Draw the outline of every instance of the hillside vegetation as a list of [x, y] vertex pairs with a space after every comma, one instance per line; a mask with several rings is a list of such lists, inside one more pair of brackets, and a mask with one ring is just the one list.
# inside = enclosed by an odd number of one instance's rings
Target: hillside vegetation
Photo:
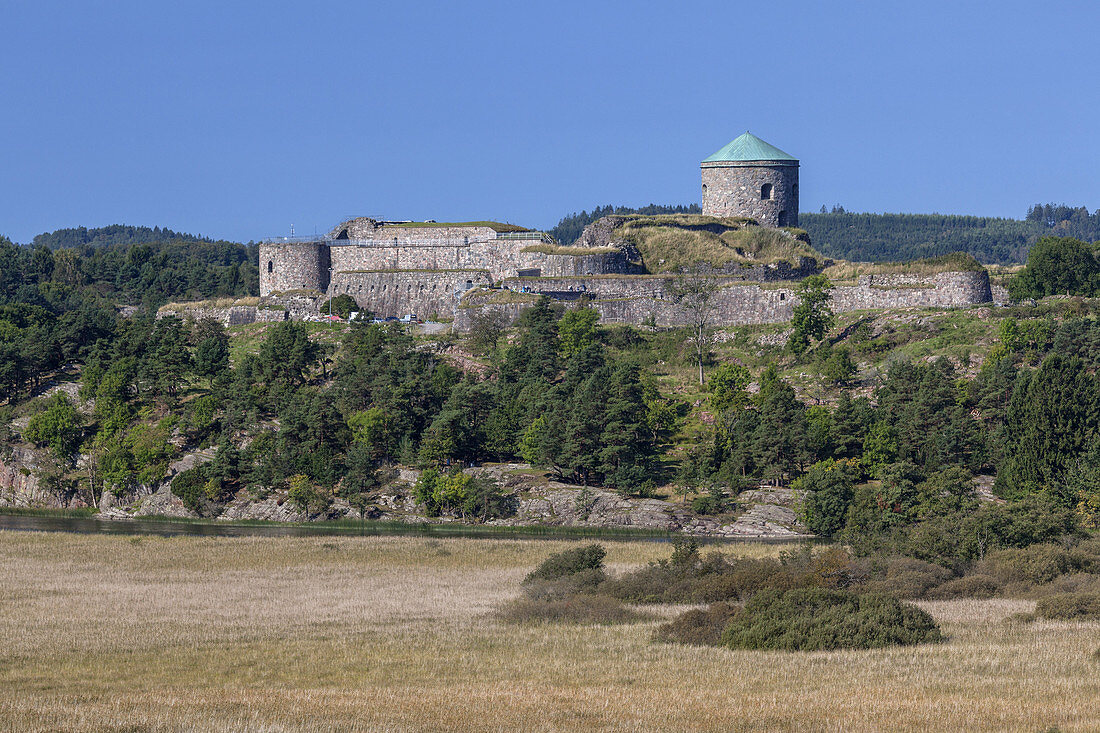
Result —
[[674, 272], [703, 262], [718, 268], [733, 264], [758, 265], [784, 261], [796, 265], [802, 257], [825, 259], [811, 247], [804, 231], [791, 228], [775, 229], [756, 226], [752, 220], [708, 217], [696, 214], [671, 214], [648, 216], [631, 216], [614, 230], [611, 240], [628, 242], [637, 248], [650, 273]]

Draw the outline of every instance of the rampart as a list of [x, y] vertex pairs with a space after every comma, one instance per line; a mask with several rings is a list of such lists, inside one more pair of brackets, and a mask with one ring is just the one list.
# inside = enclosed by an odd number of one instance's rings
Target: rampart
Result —
[[[648, 277], [522, 278], [504, 281], [507, 287], [535, 295], [544, 293], [562, 300], [575, 300], [583, 295], [591, 299], [590, 306], [599, 312], [601, 322], [671, 326], [688, 325], [690, 315], [676, 303], [670, 293], [671, 276]], [[837, 312], [873, 309], [913, 307], [957, 308], [992, 302], [988, 274], [985, 270], [973, 272], [945, 272], [932, 275], [864, 275], [852, 284], [837, 284], [832, 291], [831, 307]], [[798, 301], [794, 285], [779, 286], [747, 282], [733, 278], [715, 278], [717, 289], [712, 301], [712, 322], [717, 325], [735, 325], [789, 322]], [[459, 331], [469, 330], [475, 315], [481, 312], [497, 313], [511, 323], [529, 303], [498, 303], [491, 291], [471, 292], [462, 300], [453, 326]]]

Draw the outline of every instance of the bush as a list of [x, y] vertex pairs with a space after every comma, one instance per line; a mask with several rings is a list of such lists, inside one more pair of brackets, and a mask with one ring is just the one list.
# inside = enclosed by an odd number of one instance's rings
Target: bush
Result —
[[966, 598], [973, 598], [982, 599], [991, 598], [999, 594], [1002, 588], [1001, 584], [993, 577], [981, 574], [973, 574], [950, 580], [937, 587], [930, 590], [925, 597], [935, 600], [948, 600]]
[[803, 588], [784, 592], [766, 591], [757, 594], [732, 620], [721, 636], [720, 644], [734, 649], [817, 650], [852, 648], [873, 648], [899, 644], [916, 644], [942, 641], [943, 637], [931, 616], [922, 610], [883, 594], [857, 594], [849, 592], [816, 588]]
[[544, 600], [527, 597], [517, 599], [507, 604], [496, 613], [498, 618], [513, 623], [554, 623], [607, 624], [630, 623], [643, 620], [649, 620], [651, 616], [626, 607], [619, 601], [605, 596], [578, 594], [558, 599]]
[[884, 578], [869, 582], [862, 588], [867, 592], [881, 592], [903, 599], [912, 599], [925, 597], [928, 592], [953, 578], [955, 574], [950, 570], [938, 565], [913, 558], [896, 557], [888, 560]]
[[204, 488], [207, 480], [201, 466], [180, 473], [173, 478], [170, 485], [171, 492], [181, 499], [187, 508], [199, 514], [203, 514], [205, 497]]
[[1058, 620], [1100, 620], [1100, 593], [1066, 593], [1049, 596], [1038, 600], [1035, 613], [1037, 617]]
[[359, 306], [354, 298], [347, 294], [340, 294], [322, 304], [319, 312], [324, 315], [331, 313], [331, 314], [345, 319], [349, 317], [352, 312], [356, 312], [360, 310]]
[[1037, 585], [1049, 583], [1062, 575], [1074, 572], [1092, 572], [1100, 569], [1100, 559], [1093, 555], [1079, 548], [1068, 549], [1054, 544], [1041, 544], [1023, 548], [1016, 548], [1003, 550], [990, 554], [976, 566], [977, 572], [992, 576], [1003, 583], [1021, 583], [1029, 585]]
[[842, 550], [835, 549], [813, 552], [807, 547], [800, 551], [784, 553], [779, 560], [769, 559], [728, 558], [715, 551], [702, 560], [695, 553], [690, 561], [678, 557], [679, 547], [671, 560], [655, 562], [646, 567], [608, 581], [600, 590], [615, 597], [636, 602], [701, 603], [747, 599], [759, 591], [767, 589], [785, 590], [802, 587], [819, 587], [840, 588], [860, 583], [866, 571]]
[[655, 641], [696, 645], [717, 645], [722, 633], [739, 610], [739, 606], [721, 602], [711, 604], [706, 610], [690, 610], [657, 628], [653, 637]]
[[289, 477], [289, 484], [288, 497], [291, 503], [298, 507], [302, 511], [311, 514], [318, 514], [327, 510], [331, 502], [329, 498], [323, 495], [318, 491], [309, 477], [301, 474]]
[[587, 546], [575, 548], [551, 555], [524, 579], [524, 584], [530, 583], [536, 580], [553, 580], [590, 570], [603, 570], [603, 559], [607, 553], [600, 544], [592, 544]]

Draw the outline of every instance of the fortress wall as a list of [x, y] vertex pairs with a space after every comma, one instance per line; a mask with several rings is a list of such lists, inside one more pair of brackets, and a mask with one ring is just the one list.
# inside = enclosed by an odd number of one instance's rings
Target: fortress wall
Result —
[[[833, 289], [832, 308], [838, 312], [869, 309], [913, 307], [962, 307], [991, 302], [988, 273], [983, 272], [948, 272], [929, 276], [891, 275], [863, 276], [855, 285], [839, 286]], [[585, 292], [594, 299], [590, 305], [599, 312], [601, 322], [638, 324], [650, 322], [660, 326], [688, 325], [690, 317], [673, 303], [666, 290], [670, 277], [582, 278], [521, 278], [505, 282], [514, 289], [524, 286], [536, 292]], [[793, 283], [788, 287], [767, 287], [730, 279], [719, 289], [714, 298], [713, 322], [722, 326], [789, 322], [797, 302], [796, 289]], [[461, 308], [456, 316], [455, 330], [467, 330], [476, 308]], [[492, 306], [513, 321], [524, 306]]]
[[449, 271], [398, 271], [349, 274], [334, 272], [328, 296], [333, 298], [343, 293], [351, 296], [360, 307], [384, 317], [414, 314], [424, 318], [432, 314], [444, 317], [453, 317], [458, 300], [470, 286], [487, 286], [491, 284], [489, 276], [486, 272], [477, 270], [453, 270]]
[[260, 286], [260, 295], [265, 296], [275, 292], [284, 292], [298, 290], [311, 290], [324, 291], [328, 284], [329, 266], [329, 247], [321, 242], [265, 243], [260, 245], [259, 254]]
[[855, 286], [838, 286], [833, 291], [832, 307], [838, 312], [867, 309], [910, 307], [961, 307], [993, 301], [988, 272], [983, 270], [976, 272], [944, 272], [929, 276], [905, 275], [862, 275]]
[[523, 251], [537, 243], [521, 240], [492, 240], [465, 244], [406, 246], [335, 245], [331, 247], [331, 264], [335, 272], [366, 272], [382, 270], [441, 270], [472, 269], [488, 271], [494, 280], [515, 276], [522, 270], [537, 270], [544, 275], [565, 276], [600, 274], [607, 272], [630, 272], [635, 269], [622, 252], [576, 255], [549, 254], [535, 251]]

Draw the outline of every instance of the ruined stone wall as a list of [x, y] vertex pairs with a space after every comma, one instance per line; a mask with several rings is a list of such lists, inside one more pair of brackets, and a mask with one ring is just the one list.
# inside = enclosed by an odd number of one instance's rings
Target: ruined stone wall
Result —
[[637, 269], [622, 251], [582, 255], [552, 254], [531, 250], [540, 246], [537, 240], [499, 240], [477, 241], [466, 244], [458, 242], [401, 246], [347, 245], [334, 244], [331, 248], [331, 264], [334, 272], [350, 273], [389, 270], [485, 270], [495, 280], [516, 276], [522, 271], [538, 270], [540, 274], [555, 276], [631, 272]]
[[232, 306], [223, 308], [213, 307], [206, 308], [200, 307], [179, 310], [166, 310], [158, 311], [157, 319], [175, 315], [182, 318], [193, 318], [194, 320], [213, 319], [227, 326], [245, 325], [258, 322], [276, 322], [288, 320], [289, 314], [284, 308], [266, 308], [254, 306]]
[[314, 290], [323, 292], [327, 288], [329, 273], [329, 246], [322, 242], [281, 242], [261, 244], [259, 249], [260, 295], [265, 296], [273, 293], [300, 290]]
[[[722, 217], [751, 217], [764, 227], [798, 226], [798, 162], [792, 162], [703, 163], [701, 170], [703, 188], [702, 195], [702, 213], [709, 216]], [[771, 198], [761, 200], [761, 189], [764, 184], [772, 185]]]
[[[962, 307], [991, 302], [988, 272], [949, 272], [926, 276], [904, 275], [862, 276], [856, 284], [835, 286], [831, 306], [837, 312], [868, 309], [912, 307]], [[654, 276], [617, 278], [522, 278], [504, 282], [515, 290], [525, 288], [530, 292], [559, 293], [583, 292], [593, 299], [591, 306], [598, 311], [602, 322], [638, 324], [650, 322], [660, 326], [687, 325], [690, 319], [672, 300], [666, 290], [673, 277]], [[714, 298], [713, 322], [718, 325], [736, 325], [785, 322], [790, 320], [797, 301], [794, 283], [786, 287], [763, 286], [731, 278], [724, 278]], [[456, 330], [468, 329], [473, 315], [479, 311], [475, 308], [460, 308], [455, 321]], [[495, 306], [490, 309], [514, 321], [523, 306]]]
[[330, 298], [344, 293], [353, 298], [360, 307], [369, 310], [376, 315], [385, 317], [415, 314], [423, 318], [433, 315], [449, 318], [453, 317], [458, 302], [467, 289], [476, 286], [489, 286], [491, 282], [489, 274], [480, 270], [425, 271], [412, 270], [364, 273], [348, 273], [334, 272], [328, 295]]

